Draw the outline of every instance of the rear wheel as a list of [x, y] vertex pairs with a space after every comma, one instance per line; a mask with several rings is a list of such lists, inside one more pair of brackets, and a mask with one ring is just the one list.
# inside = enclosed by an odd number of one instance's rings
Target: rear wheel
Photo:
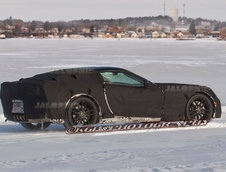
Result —
[[[42, 128], [42, 124], [40, 123], [20, 123], [23, 127], [29, 130], [41, 130]], [[52, 123], [47, 122], [44, 122], [43, 125], [43, 129], [45, 129]]]
[[206, 96], [202, 94], [198, 94], [191, 97], [191, 98], [188, 102], [186, 107], [186, 111], [187, 119], [190, 120], [198, 120], [203, 119], [210, 120], [213, 116], [214, 108], [213, 110], [213, 105], [210, 99]]
[[67, 128], [72, 127], [70, 126], [81, 124], [81, 125], [85, 125], [94, 124], [98, 122], [98, 109], [95, 103], [90, 99], [86, 97], [80, 97], [71, 101], [68, 106], [66, 110], [65, 121], [64, 126]]

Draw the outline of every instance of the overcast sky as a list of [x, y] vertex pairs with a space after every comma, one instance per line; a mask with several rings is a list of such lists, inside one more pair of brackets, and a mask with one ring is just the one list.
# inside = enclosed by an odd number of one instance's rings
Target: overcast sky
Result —
[[[116, 18], [132, 17], [143, 16], [152, 16], [163, 15], [163, 0], [0, 0], [0, 20], [8, 18], [11, 16], [14, 18], [18, 18], [26, 20], [40, 20], [44, 21], [48, 20], [53, 21], [64, 20], [93, 19]], [[186, 5], [186, 16], [195, 18], [200, 17], [210, 19], [215, 19], [223, 21], [226, 21], [226, 0], [166, 0], [166, 15], [172, 16], [172, 8], [179, 8], [179, 15], [183, 17], [183, 3], [187, 4]]]

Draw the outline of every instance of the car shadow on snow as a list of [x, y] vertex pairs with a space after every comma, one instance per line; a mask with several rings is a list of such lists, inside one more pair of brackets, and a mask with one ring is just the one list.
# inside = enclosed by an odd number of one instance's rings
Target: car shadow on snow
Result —
[[43, 133], [48, 132], [65, 132], [65, 129], [63, 125], [59, 125], [55, 124], [50, 125], [48, 128], [42, 131], [36, 131], [28, 130], [24, 128], [19, 124], [15, 123], [0, 123], [0, 133], [28, 133], [34, 132], [36, 133], [45, 132]]

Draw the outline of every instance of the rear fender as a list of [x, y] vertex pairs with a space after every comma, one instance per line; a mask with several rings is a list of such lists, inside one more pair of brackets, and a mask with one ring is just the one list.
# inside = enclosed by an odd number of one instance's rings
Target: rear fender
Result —
[[[102, 117], [102, 111], [100, 105], [96, 99], [92, 96], [88, 94], [84, 93], [80, 93], [80, 94], [73, 95], [66, 103], [65, 106], [65, 110], [66, 110], [68, 106], [72, 101], [73, 100], [80, 97], [86, 97], [91, 99], [96, 105], [98, 109], [99, 114], [99, 118], [101, 121]], [[65, 117], [66, 113], [65, 115], [64, 113], [64, 119]]]

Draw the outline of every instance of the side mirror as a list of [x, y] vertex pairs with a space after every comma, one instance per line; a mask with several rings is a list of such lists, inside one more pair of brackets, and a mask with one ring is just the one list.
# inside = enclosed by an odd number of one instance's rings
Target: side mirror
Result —
[[151, 85], [152, 84], [148, 81], [144, 81], [144, 87], [150, 87]]

